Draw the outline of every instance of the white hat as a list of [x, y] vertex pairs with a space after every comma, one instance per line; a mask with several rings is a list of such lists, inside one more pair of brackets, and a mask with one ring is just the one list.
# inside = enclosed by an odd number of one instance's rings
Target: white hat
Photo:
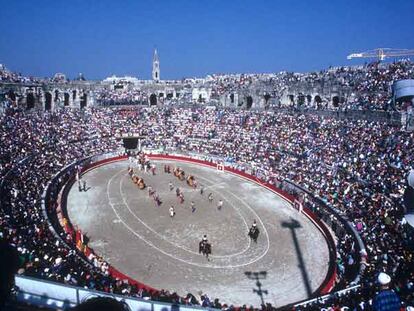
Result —
[[251, 226], [256, 227], [256, 223], [252, 223], [254, 224]]
[[382, 285], [386, 285], [390, 283], [391, 281], [391, 277], [387, 274], [383, 272], [381, 272], [378, 276], [378, 282]]
[[205, 235], [203, 236], [203, 240], [207, 241], [205, 240], [207, 240], [207, 236]]

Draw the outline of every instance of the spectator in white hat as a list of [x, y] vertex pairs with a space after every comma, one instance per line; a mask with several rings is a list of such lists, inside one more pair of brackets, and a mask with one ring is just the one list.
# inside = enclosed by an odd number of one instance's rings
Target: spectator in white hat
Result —
[[373, 303], [374, 310], [379, 311], [396, 311], [400, 310], [401, 305], [400, 300], [398, 296], [390, 287], [391, 278], [387, 273], [381, 272], [378, 276], [378, 282], [381, 288], [380, 292], [375, 296]]

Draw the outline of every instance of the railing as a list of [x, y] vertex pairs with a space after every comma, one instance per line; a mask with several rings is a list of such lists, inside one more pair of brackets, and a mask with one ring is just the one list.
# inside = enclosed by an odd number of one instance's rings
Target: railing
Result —
[[327, 302], [331, 297], [340, 297], [347, 294], [352, 291], [356, 291], [360, 289], [360, 285], [355, 285], [342, 290], [340, 290], [323, 296], [308, 300], [294, 305], [295, 308], [300, 309], [300, 307], [305, 307], [309, 305], [318, 304], [318, 303], [323, 304]]
[[36, 279], [31, 277], [15, 275], [15, 284], [17, 287], [17, 293], [16, 297], [17, 301], [27, 303], [41, 307], [46, 307], [56, 309], [68, 309], [88, 300], [97, 297], [109, 297], [117, 300], [121, 302], [126, 306], [128, 310], [135, 311], [182, 311], [219, 310], [212, 308], [204, 308], [199, 306], [181, 305], [152, 301], [140, 298], [130, 297], [110, 293], [106, 293], [89, 289], [56, 283], [51, 281]]
[[[344, 295], [348, 293], [359, 289], [360, 285], [359, 286], [360, 279], [365, 268], [364, 261], [361, 254], [366, 252], [364, 244], [359, 234], [351, 223], [344, 214], [338, 211], [328, 204], [324, 202], [321, 198], [314, 195], [306, 189], [289, 180], [284, 180], [282, 189], [289, 189], [293, 192], [298, 193], [306, 193], [317, 205], [308, 205], [308, 207], [332, 228], [337, 236], [339, 237], [343, 236], [345, 232], [351, 235], [356, 243], [355, 244], [356, 249], [355, 254], [357, 257], [355, 262], [359, 262], [359, 268], [353, 279], [350, 283], [351, 286], [339, 291], [323, 296], [317, 298], [304, 301], [295, 305], [295, 307], [316, 303], [322, 303], [335, 295]], [[335, 217], [331, 217], [332, 214]]]
[[[117, 154], [110, 153], [97, 156], [93, 156], [74, 162], [66, 167], [52, 178], [45, 191], [43, 201], [45, 214], [47, 210], [47, 206], [54, 206], [51, 210], [49, 214], [46, 215], [55, 228], [50, 230], [55, 233], [55, 236], [59, 239], [68, 247], [71, 247], [65, 243], [61, 237], [65, 235], [61, 223], [53, 213], [56, 213], [56, 206], [52, 203], [57, 200], [60, 192], [61, 200], [60, 211], [68, 221], [70, 226], [70, 221], [67, 216], [65, 205], [66, 197], [74, 181], [74, 169], [75, 165], [82, 165], [85, 171], [92, 167], [103, 164], [109, 161], [124, 159], [126, 157], [121, 157]], [[247, 174], [234, 168], [234, 163], [230, 163], [219, 157], [212, 157], [191, 153], [183, 157], [183, 153], [178, 153], [166, 155], [161, 154], [155, 157], [153, 149], [151, 158], [160, 158], [167, 157], [173, 159], [190, 161], [204, 165], [215, 167], [215, 163], [220, 162], [230, 165], [225, 169], [230, 172], [259, 183], [263, 186], [273, 191], [280, 192], [292, 203], [293, 198], [286, 193], [277, 189], [273, 186], [259, 180], [253, 175]], [[314, 294], [327, 293], [333, 288], [336, 274], [335, 269], [335, 244], [328, 229], [326, 229], [324, 224], [319, 221], [312, 211], [307, 211], [306, 214], [322, 232], [326, 239], [329, 247], [330, 261], [330, 267], [325, 280]], [[127, 279], [131, 284], [135, 284], [140, 287], [146, 287], [146, 286], [120, 273], [112, 267], [110, 269], [112, 275], [121, 277], [123, 279]], [[79, 252], [78, 254], [89, 267], [94, 268], [87, 260], [84, 253]], [[59, 235], [56, 231], [60, 231]]]
[[[90, 156], [73, 162], [65, 167], [63, 169], [53, 176], [46, 186], [41, 197], [41, 203], [43, 215], [49, 224], [49, 229], [52, 233], [63, 245], [69, 249], [73, 248], [73, 246], [68, 245], [63, 237], [68, 233], [64, 232], [57, 216], [55, 208], [61, 209], [64, 216], [67, 218], [64, 199], [62, 203], [63, 206], [60, 206], [60, 201], [57, 205], [58, 196], [66, 197], [73, 183], [75, 172], [75, 167], [79, 165], [85, 168], [91, 163], [92, 163], [116, 156], [116, 153], [106, 153], [108, 154]], [[89, 267], [96, 270], [94, 266], [87, 260], [85, 256], [78, 256]]]
[[[119, 155], [112, 153], [101, 155], [88, 157], [74, 162], [67, 166], [61, 171], [54, 176], [48, 184], [42, 196], [42, 206], [45, 218], [50, 221], [50, 230], [54, 233], [55, 237], [61, 241], [67, 248], [73, 248], [73, 246], [68, 245], [62, 237], [64, 232], [61, 230], [62, 228], [58, 223], [57, 219], [48, 213], [48, 204], [57, 199], [59, 190], [74, 174], [74, 166], [80, 164], [85, 167], [92, 163], [99, 162]], [[357, 238], [359, 250], [365, 249], [364, 248], [363, 244], [352, 225], [346, 220], [335, 210], [324, 203], [320, 198], [316, 198], [308, 191], [290, 181], [286, 181], [285, 185], [290, 185], [290, 187], [295, 189], [296, 192], [305, 192], [319, 202], [322, 209], [313, 210], [313, 212], [325, 220], [328, 224], [332, 225], [332, 221], [330, 224], [330, 217], [325, 217], [331, 213], [344, 225], [334, 230], [336, 233], [339, 228], [345, 228], [340, 230], [345, 230]], [[191, 153], [186, 153], [191, 157], [206, 161], [215, 162], [222, 162], [226, 163], [226, 159], [218, 157], [209, 157], [202, 155]], [[82, 257], [83, 260], [89, 267], [94, 268], [86, 259], [86, 257]], [[359, 274], [353, 282], [357, 283], [359, 280]], [[228, 165], [234, 167], [234, 163], [227, 163]], [[20, 163], [27, 161], [29, 157], [21, 161]], [[179, 155], [183, 154], [180, 152], [175, 152]], [[58, 231], [60, 227], [60, 232], [56, 232], [56, 228]], [[362, 272], [362, 266], [361, 264], [360, 272]], [[352, 290], [354, 287], [345, 290]]]

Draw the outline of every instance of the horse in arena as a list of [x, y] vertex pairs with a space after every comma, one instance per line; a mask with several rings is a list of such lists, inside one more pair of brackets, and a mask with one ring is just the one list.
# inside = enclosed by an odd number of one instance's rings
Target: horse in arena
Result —
[[195, 179], [193, 175], [189, 175], [187, 178], [187, 184], [191, 187], [195, 186], [194, 185]]
[[136, 176], [138, 175], [133, 174], [132, 176], [132, 180], [138, 187], [138, 188], [142, 190], [145, 189], [146, 185], [143, 178]]
[[146, 185], [143, 179], [143, 178], [140, 177], [139, 179], [138, 177], [137, 184], [140, 190], [141, 188], [141, 190], [145, 189]]
[[179, 180], [183, 181], [185, 178], [185, 172], [181, 169], [178, 167], [176, 168], [175, 168], [173, 172], [174, 172], [174, 176], [176, 176]]
[[205, 239], [204, 239], [200, 241], [199, 246], [199, 253], [204, 255], [209, 261], [209, 255], [211, 254], [212, 250], [211, 244]]
[[255, 226], [255, 222], [252, 227], [250, 229], [248, 233], [248, 235], [256, 244], [257, 242], [257, 240], [260, 232], [256, 225]]

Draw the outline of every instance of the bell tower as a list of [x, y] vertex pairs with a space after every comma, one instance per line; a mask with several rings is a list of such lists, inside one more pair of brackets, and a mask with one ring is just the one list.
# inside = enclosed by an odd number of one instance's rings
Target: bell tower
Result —
[[152, 80], [156, 82], [160, 81], [160, 68], [159, 59], [157, 51], [157, 49], [154, 50], [154, 51], [152, 67]]

